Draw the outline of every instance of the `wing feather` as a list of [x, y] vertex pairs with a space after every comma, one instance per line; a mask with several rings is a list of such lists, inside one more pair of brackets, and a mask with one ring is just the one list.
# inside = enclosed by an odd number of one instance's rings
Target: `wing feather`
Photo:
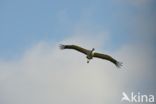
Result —
[[76, 50], [85, 54], [88, 54], [90, 51], [79, 46], [75, 45], [62, 45], [61, 43], [60, 48], [61, 49], [72, 49]]
[[104, 59], [109, 61], [113, 63], [118, 67], [121, 67], [122, 65], [122, 63], [116, 60], [110, 56], [105, 54], [97, 53], [95, 52], [93, 55], [93, 57]]

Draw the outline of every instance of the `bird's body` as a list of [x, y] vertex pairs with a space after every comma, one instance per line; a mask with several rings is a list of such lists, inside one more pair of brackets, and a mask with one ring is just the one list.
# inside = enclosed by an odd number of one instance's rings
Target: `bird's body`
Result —
[[92, 50], [88, 50], [76, 45], [60, 45], [60, 49], [73, 49], [85, 54], [87, 59], [88, 59], [87, 62], [88, 64], [90, 60], [94, 57], [104, 59], [109, 61], [113, 63], [118, 67], [122, 66], [122, 64], [123, 63], [119, 62], [110, 56], [108, 55], [95, 52], [93, 51], [96, 49], [93, 48]]
[[89, 52], [88, 53], [86, 57], [88, 59], [87, 62], [88, 64], [89, 62], [93, 57], [94, 53], [93, 54], [94, 49], [94, 48]]

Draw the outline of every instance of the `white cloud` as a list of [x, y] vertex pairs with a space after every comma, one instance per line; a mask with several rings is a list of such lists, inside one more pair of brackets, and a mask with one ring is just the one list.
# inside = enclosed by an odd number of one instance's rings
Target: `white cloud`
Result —
[[[121, 70], [116, 68], [112, 63], [97, 59], [93, 59], [88, 65], [86, 62], [85, 56], [77, 52], [66, 50], [62, 51], [58, 49], [58, 44], [52, 45], [45, 42], [40, 42], [31, 49], [27, 50], [21, 59], [9, 62], [2, 61], [0, 64], [0, 103], [5, 104], [44, 104], [42, 103], [49, 104], [99, 104], [110, 103], [108, 104], [120, 103], [122, 91], [130, 92], [130, 91], [139, 89], [146, 92], [146, 87], [155, 86], [153, 84], [142, 86], [139, 84], [144, 83], [154, 78], [153, 71], [153, 64], [152, 51], [149, 47], [145, 47], [141, 45], [125, 45], [120, 49], [111, 54], [119, 60], [123, 61], [124, 65]], [[97, 47], [97, 49], [102, 51], [103, 41], [103, 36], [100, 35], [95, 38], [91, 37], [87, 39], [80, 36], [76, 35], [69, 38], [59, 43], [80, 43], [80, 45], [83, 45], [88, 48]], [[155, 89], [148, 89], [150, 93]], [[89, 47], [86, 46], [89, 45]]]

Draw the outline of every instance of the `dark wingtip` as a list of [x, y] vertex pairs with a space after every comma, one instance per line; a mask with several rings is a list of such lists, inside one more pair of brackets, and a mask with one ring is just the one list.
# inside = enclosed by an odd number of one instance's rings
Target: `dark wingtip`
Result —
[[119, 68], [120, 68], [124, 65], [122, 64], [124, 63], [120, 62], [117, 61], [115, 65]]
[[65, 49], [65, 45], [61, 44], [60, 43], [59, 47], [61, 50]]

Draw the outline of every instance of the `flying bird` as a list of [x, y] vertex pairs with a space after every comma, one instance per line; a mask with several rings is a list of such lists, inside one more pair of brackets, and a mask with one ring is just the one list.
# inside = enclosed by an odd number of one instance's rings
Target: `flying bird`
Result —
[[105, 54], [94, 52], [95, 49], [93, 47], [92, 50], [89, 50], [76, 45], [62, 45], [61, 43], [60, 48], [60, 49], [64, 50], [62, 49], [72, 49], [80, 52], [86, 55], [87, 60], [88, 58], [87, 62], [88, 64], [90, 60], [94, 58], [93, 57], [107, 60], [111, 62], [117, 66], [117, 67], [121, 67], [122, 65], [123, 64], [110, 56]]

